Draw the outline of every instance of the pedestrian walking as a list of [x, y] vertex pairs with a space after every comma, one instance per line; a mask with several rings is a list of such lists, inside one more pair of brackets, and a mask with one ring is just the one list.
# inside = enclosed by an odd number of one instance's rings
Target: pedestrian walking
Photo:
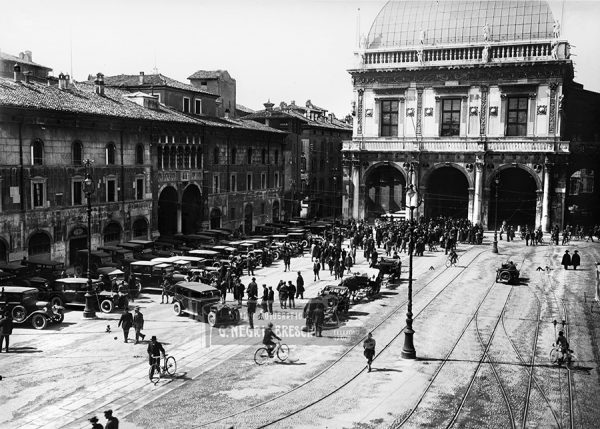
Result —
[[268, 312], [268, 295], [269, 293], [266, 284], [263, 284], [262, 287], [263, 287], [261, 303], [261, 311], [259, 314], [258, 319], [263, 319], [263, 315]]
[[166, 297], [166, 304], [169, 304], [169, 292], [168, 294], [169, 286], [169, 282], [168, 278], [165, 274], [162, 279], [161, 288], [161, 304], [165, 303], [164, 301]]
[[119, 425], [119, 420], [115, 417], [113, 415], [113, 411], [111, 410], [106, 410], [105, 412], [104, 410], [104, 415], [107, 420], [106, 424], [105, 425], [105, 429], [118, 429]]
[[2, 352], [2, 347], [5, 343], [5, 352], [8, 353], [9, 351], [9, 338], [12, 333], [13, 328], [14, 324], [11, 311], [7, 309], [4, 312], [4, 316], [0, 320], [0, 352]]
[[268, 310], [271, 315], [273, 315], [273, 313], [274, 292], [271, 285], [270, 287], [269, 285], [268, 296]]
[[248, 274], [249, 275], [254, 275], [255, 261], [254, 257], [252, 253], [248, 253], [246, 261], [247, 262]]
[[284, 272], [289, 271], [291, 271], [290, 265], [291, 263], [291, 256], [288, 250], [286, 249], [283, 256], [284, 264]]
[[123, 331], [124, 338], [124, 342], [127, 343], [128, 341], [128, 337], [129, 331], [133, 325], [133, 317], [128, 308], [125, 308], [124, 312], [122, 314], [118, 323], [118, 327], [122, 327]]
[[314, 280], [315, 282], [318, 278], [320, 280], [319, 274], [321, 267], [321, 263], [320, 265], [319, 261], [315, 261], [313, 265]]
[[139, 340], [140, 336], [144, 341], [145, 337], [145, 335], [140, 331], [143, 329], [144, 321], [143, 315], [140, 311], [140, 307], [136, 306], [134, 311], [133, 320], [133, 325], [135, 332], [135, 344], [138, 344]]
[[280, 305], [282, 309], [286, 309], [287, 307], [288, 292], [288, 288], [284, 281], [282, 283], [279, 288], [278, 286], [279, 295]]
[[94, 429], [104, 429], [102, 425], [103, 424], [98, 423], [99, 421], [97, 417], [95, 416], [94, 416], [89, 419], [89, 420], [92, 424], [91, 428]]
[[238, 305], [242, 306], [242, 302], [245, 291], [245, 287], [239, 278], [237, 280], [236, 278], [236, 283], [235, 287], [237, 290], [238, 296], [237, 301], [238, 299]]
[[580, 264], [580, 255], [578, 254], [578, 250], [575, 250], [574, 253], [571, 258], [571, 264], [572, 266], [575, 271]]
[[299, 298], [304, 299], [303, 295], [305, 290], [304, 285], [304, 280], [302, 276], [300, 271], [298, 271], [298, 275], [296, 281], [296, 298]]
[[564, 269], [567, 270], [569, 265], [571, 265], [571, 257], [569, 254], [569, 250], [565, 250], [565, 254], [563, 256], [561, 261], [561, 265], [563, 265]]
[[255, 312], [256, 312], [257, 300], [257, 293], [254, 289], [250, 289], [250, 284], [247, 291], [248, 297], [247, 310], [248, 314], [249, 324], [251, 329], [254, 329], [253, 317]]
[[318, 337], [322, 337], [322, 330], [324, 319], [324, 312], [321, 306], [317, 306], [313, 311], [311, 319], [312, 319], [314, 326], [314, 335]]
[[372, 337], [372, 333], [369, 333], [367, 337], [363, 343], [364, 352], [365, 358], [366, 356], [367, 362], [368, 372], [371, 372], [371, 365], [375, 355], [375, 350], [376, 342], [374, 338]]
[[296, 286], [291, 282], [293, 281], [288, 281], [288, 294], [289, 304], [289, 308], [295, 308], [295, 306]]

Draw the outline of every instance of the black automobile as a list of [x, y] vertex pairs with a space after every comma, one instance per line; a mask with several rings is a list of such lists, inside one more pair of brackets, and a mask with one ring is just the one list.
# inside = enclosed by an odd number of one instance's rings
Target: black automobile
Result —
[[239, 311], [236, 307], [226, 304], [220, 304], [220, 292], [215, 288], [209, 285], [199, 282], [184, 282], [182, 281], [175, 284], [172, 290], [173, 294], [173, 311], [178, 316], [184, 315], [184, 313], [206, 322], [212, 327], [220, 324], [229, 323], [237, 323], [240, 319], [240, 315]]
[[[40, 299], [48, 301], [54, 306], [62, 306], [64, 302], [62, 295], [54, 286], [56, 280], [48, 279], [54, 276], [46, 273], [46, 277], [42, 277], [40, 271], [36, 272], [29, 266], [25, 266], [18, 262], [0, 263], [0, 267], [3, 275], [9, 275], [13, 277], [9, 285], [14, 285], [38, 289]], [[8, 285], [9, 283], [3, 283]]]
[[[109, 313], [116, 309], [123, 309], [128, 307], [129, 301], [126, 291], [118, 291], [106, 290], [102, 281], [98, 279], [92, 279], [92, 284], [91, 293], [95, 307], [105, 313]], [[79, 307], [85, 306], [85, 296], [88, 291], [88, 279], [80, 277], [59, 279], [55, 283], [55, 288], [61, 291], [64, 297], [64, 304]]]
[[[113, 258], [111, 254], [100, 250], [93, 250], [90, 254], [90, 268], [92, 275], [95, 275], [98, 268], [103, 267], [118, 267], [119, 263], [113, 262]], [[75, 266], [75, 272], [78, 276], [82, 276], [87, 273], [88, 265], [88, 249], [77, 250]]]
[[339, 284], [339, 286], [344, 286], [349, 289], [352, 302], [355, 303], [360, 301], [364, 298], [371, 298], [380, 292], [381, 279], [371, 279], [365, 274], [362, 275], [356, 275], [344, 278]]
[[52, 260], [42, 257], [30, 257], [26, 262], [27, 267], [29, 267], [32, 272], [51, 281], [57, 278], [60, 278], [64, 272], [65, 268], [64, 263], [57, 261]]
[[14, 323], [20, 325], [29, 323], [36, 329], [42, 330], [52, 323], [61, 323], [64, 319], [63, 307], [53, 306], [48, 302], [39, 300], [38, 290], [34, 288], [19, 286], [4, 286], [0, 288], [0, 311], [7, 309], [11, 312]]

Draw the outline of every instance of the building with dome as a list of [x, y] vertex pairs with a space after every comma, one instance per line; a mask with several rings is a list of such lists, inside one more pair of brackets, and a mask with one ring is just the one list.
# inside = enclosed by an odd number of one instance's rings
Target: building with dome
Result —
[[600, 198], [594, 172], [598, 169], [599, 97], [573, 82], [573, 65], [568, 41], [562, 37], [560, 24], [545, 1], [512, 1], [389, 1], [376, 17], [367, 36], [361, 38], [354, 66], [350, 69], [354, 90], [354, 119], [353, 138], [343, 144], [344, 185], [343, 212], [346, 218], [367, 219], [405, 209], [406, 188], [413, 184], [420, 202], [415, 214], [433, 217], [440, 215], [464, 217], [493, 229], [496, 219], [496, 199], [498, 224], [504, 221], [516, 226], [542, 227], [546, 231], [555, 225], [563, 226], [566, 222], [588, 224], [599, 219]]

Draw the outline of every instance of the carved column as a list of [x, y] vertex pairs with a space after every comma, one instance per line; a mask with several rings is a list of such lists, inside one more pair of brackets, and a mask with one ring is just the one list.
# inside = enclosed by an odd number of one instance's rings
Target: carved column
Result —
[[544, 232], [549, 232], [551, 227], [550, 210], [550, 191], [551, 173], [551, 169], [552, 165], [550, 163], [546, 163], [544, 173], [543, 191], [542, 208], [542, 220], [541, 225]]
[[482, 192], [482, 184], [483, 162], [478, 158], [474, 164], [475, 174], [475, 181], [473, 210], [472, 223], [476, 224], [481, 222], [481, 214]]
[[417, 118], [416, 129], [416, 134], [417, 138], [421, 137], [422, 135], [422, 118], [423, 92], [423, 88], [418, 88], [417, 91], [417, 110], [416, 114]]
[[550, 96], [549, 115], [548, 119], [549, 123], [549, 134], [553, 137], [556, 133], [557, 128], [556, 125], [556, 119], [557, 115], [556, 108], [556, 94], [559, 83], [553, 82], [549, 84], [550, 90]]
[[484, 137], [487, 133], [487, 126], [488, 104], [488, 97], [489, 87], [485, 86], [480, 86], [481, 96], [480, 119], [480, 137]]
[[342, 200], [342, 215], [343, 219], [347, 219], [351, 217], [351, 208], [353, 193], [353, 188], [350, 175], [351, 167], [351, 162], [345, 158], [342, 162], [343, 174], [342, 187], [343, 185]]
[[363, 133], [363, 115], [364, 89], [358, 89], [358, 96], [357, 117], [357, 135], [362, 135]]
[[359, 204], [361, 204], [360, 197], [360, 162], [357, 160], [353, 160], [352, 169], [352, 174], [353, 192], [352, 217], [355, 219], [359, 219]]

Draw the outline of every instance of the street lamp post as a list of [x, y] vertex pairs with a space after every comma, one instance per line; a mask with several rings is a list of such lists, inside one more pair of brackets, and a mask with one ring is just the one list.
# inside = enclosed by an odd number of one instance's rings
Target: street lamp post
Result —
[[84, 190], [87, 200], [87, 260], [87, 291], [85, 295], [85, 307], [83, 313], [83, 317], [87, 319], [95, 318], [96, 316], [94, 308], [93, 294], [91, 272], [91, 214], [92, 210], [91, 205], [91, 196], [94, 191], [94, 183], [91, 176], [91, 165], [93, 164], [93, 160], [89, 159], [85, 159], [83, 162], [86, 170], [86, 176], [84, 180]]
[[[409, 271], [408, 294], [408, 302], [406, 318], [406, 325], [404, 343], [401, 356], [406, 359], [416, 359], [416, 351], [414, 345], [414, 339], [412, 304], [413, 263], [413, 253], [415, 248], [414, 241], [414, 237], [413, 212], [420, 204], [417, 191], [414, 189], [414, 185], [411, 183], [406, 193], [410, 212], [409, 222], [410, 234], [409, 261]], [[411, 164], [411, 176], [412, 178], [413, 168]]]
[[495, 182], [495, 212], [494, 239], [492, 249], [492, 253], [498, 253], [497, 227], [497, 223], [498, 201], [498, 189], [500, 180], [498, 175], [496, 175], [494, 180]]

